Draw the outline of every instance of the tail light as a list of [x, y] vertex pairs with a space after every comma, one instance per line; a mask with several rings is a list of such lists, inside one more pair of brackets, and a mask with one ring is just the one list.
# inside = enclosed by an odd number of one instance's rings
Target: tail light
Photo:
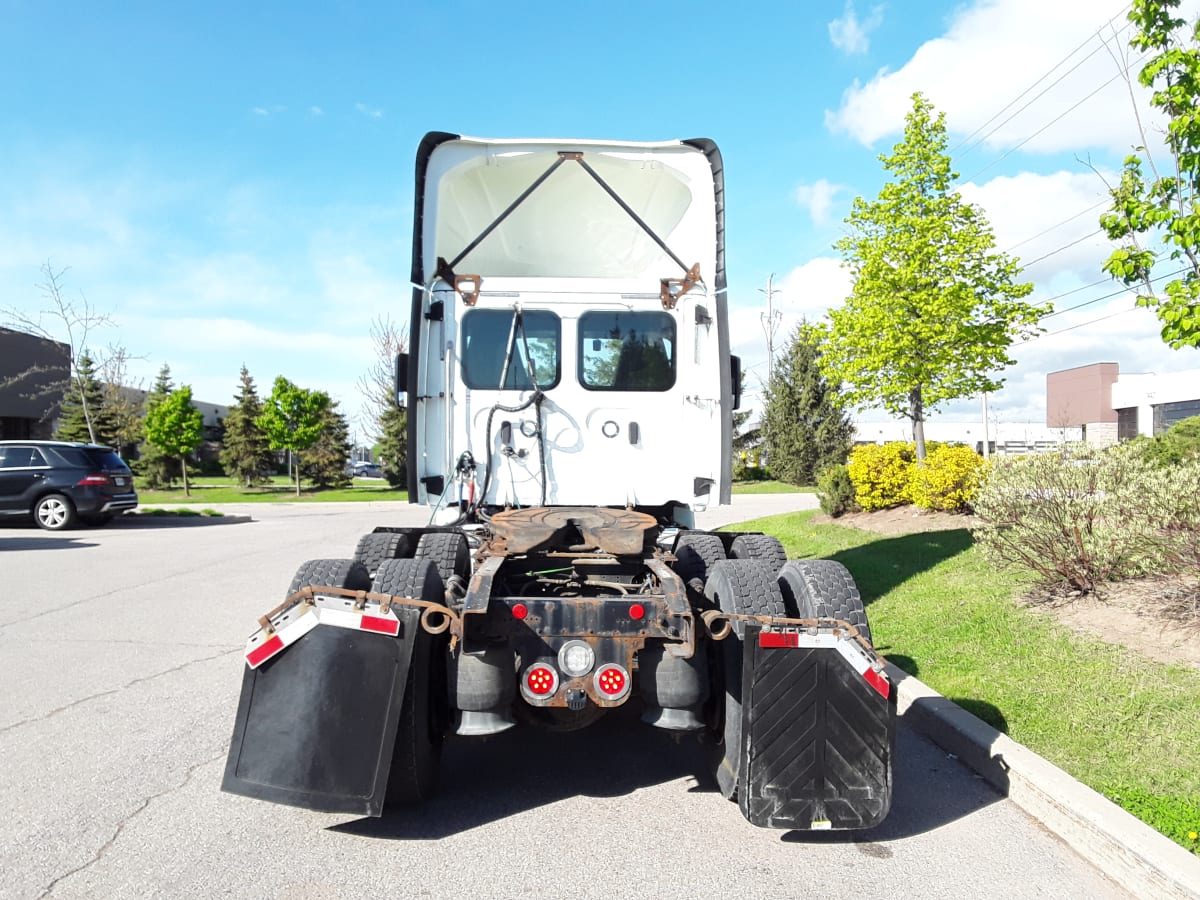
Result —
[[89, 474], [77, 482], [77, 486], [91, 486], [108, 485], [110, 481], [109, 477], [105, 475]]
[[625, 668], [619, 665], [610, 663], [600, 667], [594, 677], [594, 684], [599, 696], [609, 700], [618, 700], [623, 698], [630, 692], [631, 682], [629, 674]]
[[553, 696], [557, 691], [559, 684], [558, 672], [548, 663], [538, 662], [527, 668], [521, 679], [521, 690], [526, 699], [533, 701], [545, 700]]

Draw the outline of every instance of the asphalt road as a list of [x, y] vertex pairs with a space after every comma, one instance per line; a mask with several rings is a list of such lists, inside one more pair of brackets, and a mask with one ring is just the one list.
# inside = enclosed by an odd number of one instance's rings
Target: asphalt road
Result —
[[[358, 536], [375, 525], [423, 522], [423, 511], [400, 503], [230, 506], [224, 519], [123, 519], [106, 528], [51, 534], [29, 526], [0, 525], [0, 890], [0, 897], [444, 897], [922, 897], [1118, 897], [1126, 895], [973, 774], [901, 723], [892, 813], [881, 827], [855, 836], [758, 830], [715, 792], [702, 747], [618, 715], [577, 733], [510, 732], [485, 742], [452, 739], [443, 758], [443, 793], [425, 808], [368, 819], [312, 813], [223, 794], [219, 789], [242, 673], [242, 646], [258, 615], [279, 602], [297, 564], [307, 558], [350, 555]], [[735, 497], [736, 507], [702, 514], [705, 526], [793, 509], [812, 497]]]

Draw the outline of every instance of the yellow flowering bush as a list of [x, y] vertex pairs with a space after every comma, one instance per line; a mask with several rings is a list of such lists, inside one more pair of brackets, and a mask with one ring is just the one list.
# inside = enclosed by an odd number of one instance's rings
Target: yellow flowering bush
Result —
[[927, 453], [925, 460], [913, 466], [910, 496], [913, 503], [925, 509], [956, 512], [970, 508], [986, 470], [986, 462], [974, 449], [964, 446], [934, 445]]
[[912, 443], [894, 441], [882, 445], [866, 444], [855, 446], [851, 452], [847, 466], [849, 476], [855, 487], [855, 499], [862, 509], [868, 511], [882, 509], [911, 502], [911, 477], [915, 459], [915, 449]]

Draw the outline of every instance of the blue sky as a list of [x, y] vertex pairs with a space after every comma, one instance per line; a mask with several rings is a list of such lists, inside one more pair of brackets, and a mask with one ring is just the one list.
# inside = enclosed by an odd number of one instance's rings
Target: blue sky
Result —
[[[912, 90], [923, 90], [947, 116], [963, 194], [988, 212], [1000, 247], [1026, 259], [1039, 299], [1062, 294], [1060, 308], [1115, 293], [1098, 268], [1109, 249], [1095, 232], [1105, 189], [1099, 173], [1112, 175], [1129, 146], [1139, 143], [1131, 102], [1117, 65], [1126, 40], [1123, 0], [1013, 0], [763, 3], [741, 6], [695, 3], [122, 3], [99, 14], [94, 3], [0, 1], [0, 307], [36, 314], [43, 263], [63, 268], [66, 293], [112, 315], [114, 327], [93, 333], [92, 345], [122, 344], [135, 358], [130, 373], [147, 386], [163, 362], [204, 401], [230, 403], [243, 361], [265, 394], [276, 375], [331, 392], [354, 421], [360, 418], [356, 381], [369, 363], [372, 316], [407, 317], [414, 151], [423, 132], [441, 130], [488, 137], [587, 137], [631, 140], [712, 137], [722, 148], [726, 170], [728, 257], [735, 346], [754, 375], [766, 373], [761, 290], [774, 272], [782, 318], [777, 343], [802, 314], [813, 318], [845, 296], [849, 284], [832, 248], [854, 195], [875, 196], [884, 176], [876, 157], [898, 141]], [[1022, 348], [991, 408], [1001, 422], [1043, 419], [1045, 372], [1095, 361], [1116, 361], [1127, 372], [1200, 369], [1200, 353], [1166, 349], [1153, 316], [1122, 293], [1046, 321], [1050, 334]], [[948, 417], [975, 415], [975, 400], [948, 407]]]

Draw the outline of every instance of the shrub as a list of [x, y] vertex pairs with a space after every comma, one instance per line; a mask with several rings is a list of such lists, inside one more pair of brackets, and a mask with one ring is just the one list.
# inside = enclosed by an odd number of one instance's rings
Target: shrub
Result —
[[739, 460], [734, 466], [732, 473], [733, 481], [739, 482], [752, 481], [764, 481], [770, 479], [771, 476], [769, 470], [763, 466], [748, 466], [743, 462]]
[[846, 465], [839, 464], [826, 467], [817, 477], [817, 492], [821, 510], [832, 517], [837, 517], [847, 512], [855, 511], [859, 508], [855, 498], [855, 489]]
[[1151, 462], [1160, 468], [1179, 465], [1187, 461], [1200, 459], [1200, 416], [1193, 416], [1177, 422], [1165, 432], [1153, 438], [1139, 436], [1130, 443]]
[[864, 510], [871, 511], [899, 505], [910, 502], [911, 475], [915, 457], [914, 444], [896, 441], [881, 445], [869, 444], [857, 445], [851, 452], [847, 468], [849, 476], [854, 485], [856, 502]]
[[974, 500], [974, 509], [984, 522], [975, 532], [975, 539], [985, 557], [993, 562], [1024, 567], [1036, 573], [1045, 583], [1087, 592], [1106, 581], [1155, 572], [1161, 565], [1162, 530], [1146, 513], [1145, 490], [1154, 469], [1144, 457], [1126, 446], [1103, 451], [1075, 447], [1072, 451], [997, 459]]
[[926, 459], [913, 467], [910, 494], [913, 503], [925, 509], [957, 512], [968, 509], [978, 489], [986, 464], [980, 455], [972, 448], [964, 446], [935, 445], [927, 454]]

